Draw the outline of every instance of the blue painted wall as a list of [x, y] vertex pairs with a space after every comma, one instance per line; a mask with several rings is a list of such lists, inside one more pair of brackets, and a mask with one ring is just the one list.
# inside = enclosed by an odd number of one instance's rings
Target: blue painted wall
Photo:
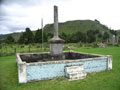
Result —
[[31, 66], [27, 66], [27, 81], [36, 80], [51, 79], [57, 77], [65, 76], [64, 67], [67, 65], [76, 65], [83, 64], [84, 66], [84, 68], [85, 72], [89, 73], [93, 72], [97, 72], [106, 70], [107, 68], [107, 59], [102, 59], [104, 60], [95, 60], [80, 62], [76, 62], [64, 63], [50, 64], [41, 65]]

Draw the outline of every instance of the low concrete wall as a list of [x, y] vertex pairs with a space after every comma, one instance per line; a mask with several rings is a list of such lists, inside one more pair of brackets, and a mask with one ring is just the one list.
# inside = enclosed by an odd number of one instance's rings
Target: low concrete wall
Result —
[[17, 52], [16, 57], [16, 58], [18, 69], [18, 77], [19, 83], [26, 83], [27, 81], [27, 72], [26, 69], [27, 71], [26, 66], [26, 62], [22, 62], [22, 61], [19, 54]]
[[107, 56], [99, 55], [101, 57], [91, 58], [82, 59], [70, 60], [64, 60], [54, 61], [38, 62], [30, 63], [22, 62], [21, 58], [20, 57], [19, 58], [20, 54], [15, 55], [17, 56], [18, 67], [19, 83], [25, 83], [31, 81], [35, 81], [47, 79], [53, 79], [51, 78], [61, 77], [65, 76], [65, 67], [67, 66], [74, 65], [72, 66], [77, 65], [83, 64], [84, 66], [84, 72], [88, 73], [97, 72], [108, 70], [111, 70], [112, 68], [112, 56], [108, 55]]

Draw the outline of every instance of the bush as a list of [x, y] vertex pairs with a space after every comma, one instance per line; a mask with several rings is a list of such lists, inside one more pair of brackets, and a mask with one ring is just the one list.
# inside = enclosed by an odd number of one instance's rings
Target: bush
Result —
[[20, 48], [24, 48], [24, 45], [21, 45]]
[[92, 47], [94, 48], [97, 48], [99, 46], [95, 43], [94, 42]]

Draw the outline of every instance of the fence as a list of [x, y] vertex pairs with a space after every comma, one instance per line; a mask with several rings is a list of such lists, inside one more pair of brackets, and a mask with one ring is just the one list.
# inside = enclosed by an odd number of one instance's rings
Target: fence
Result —
[[1, 46], [0, 51], [0, 56], [7, 55], [13, 55], [17, 53], [29, 53], [36, 52], [40, 52], [47, 51], [45, 52], [49, 51], [49, 49], [48, 45], [43, 47], [42, 49], [41, 45], [15, 45], [17, 46], [14, 45], [10, 46], [12, 45], [7, 45], [5, 46]]

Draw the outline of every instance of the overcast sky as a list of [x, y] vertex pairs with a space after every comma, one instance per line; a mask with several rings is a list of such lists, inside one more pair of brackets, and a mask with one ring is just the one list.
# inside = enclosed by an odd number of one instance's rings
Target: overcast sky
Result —
[[108, 26], [109, 28], [114, 29], [120, 29], [120, 0], [0, 0], [0, 34], [3, 34], [15, 32], [24, 31], [26, 27], [30, 27], [33, 30], [37, 30], [35, 29], [41, 28], [41, 21], [42, 17], [43, 19], [44, 26], [49, 23], [53, 23], [53, 6], [56, 5], [58, 6], [59, 18], [59, 22], [63, 22], [71, 20], [84, 20], [88, 19], [93, 20], [97, 19], [98, 20], [103, 24]]

